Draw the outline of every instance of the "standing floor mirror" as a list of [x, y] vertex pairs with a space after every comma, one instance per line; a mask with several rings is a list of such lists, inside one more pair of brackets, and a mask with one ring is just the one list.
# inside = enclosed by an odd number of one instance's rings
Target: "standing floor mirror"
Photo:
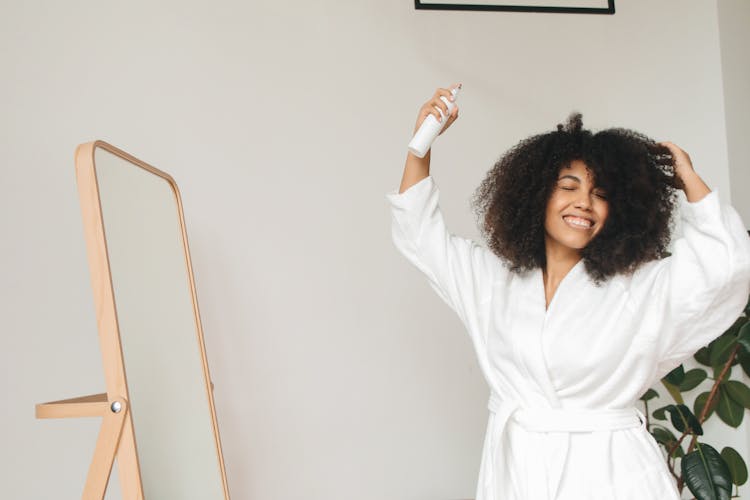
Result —
[[123, 499], [230, 500], [206, 355], [180, 195], [174, 180], [167, 174], [100, 140], [78, 146], [76, 153], [76, 170], [105, 377], [106, 393], [36, 405], [37, 418], [102, 416], [102, 423], [83, 493], [84, 500], [104, 498], [114, 459], [116, 458]]

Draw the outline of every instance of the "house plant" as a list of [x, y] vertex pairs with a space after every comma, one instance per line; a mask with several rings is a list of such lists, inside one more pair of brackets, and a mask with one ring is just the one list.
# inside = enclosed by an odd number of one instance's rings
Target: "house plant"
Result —
[[[741, 424], [746, 410], [750, 409], [750, 388], [739, 379], [740, 370], [750, 375], [750, 299], [744, 311], [731, 327], [707, 346], [699, 350], [693, 357], [702, 367], [687, 370], [681, 365], [665, 376], [660, 382], [675, 402], [653, 410], [649, 419], [649, 401], [659, 396], [655, 389], [649, 389], [641, 398], [645, 407], [646, 425], [653, 437], [666, 451], [669, 470], [675, 478], [680, 494], [686, 485], [697, 500], [721, 500], [738, 497], [737, 488], [748, 481], [748, 468], [740, 454], [733, 447], [724, 447], [720, 452], [702, 440], [704, 422], [715, 415], [727, 425], [736, 428]], [[700, 387], [707, 389], [695, 398], [691, 409], [686, 403], [683, 393]]]

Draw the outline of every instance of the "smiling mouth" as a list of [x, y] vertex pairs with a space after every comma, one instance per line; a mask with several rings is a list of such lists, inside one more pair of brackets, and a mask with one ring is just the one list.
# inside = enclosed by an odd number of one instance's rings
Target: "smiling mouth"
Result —
[[565, 221], [567, 225], [576, 229], [582, 229], [586, 230], [590, 229], [594, 226], [594, 222], [589, 219], [569, 215], [567, 216], [563, 216], [563, 220]]

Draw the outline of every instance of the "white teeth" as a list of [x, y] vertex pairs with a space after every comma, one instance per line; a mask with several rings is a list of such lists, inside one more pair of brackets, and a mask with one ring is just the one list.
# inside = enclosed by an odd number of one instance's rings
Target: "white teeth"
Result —
[[586, 219], [578, 217], [572, 216], [564, 216], [564, 220], [570, 224], [578, 227], [589, 228], [592, 226], [592, 222]]

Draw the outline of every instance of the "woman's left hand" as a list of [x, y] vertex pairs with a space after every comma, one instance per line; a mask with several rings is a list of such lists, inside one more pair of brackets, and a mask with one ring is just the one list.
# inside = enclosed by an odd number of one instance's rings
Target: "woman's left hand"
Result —
[[675, 175], [683, 181], [685, 174], [695, 173], [689, 154], [673, 143], [667, 141], [658, 143], [667, 148], [668, 148], [674, 160]]
[[688, 153], [673, 143], [667, 141], [658, 143], [668, 149], [674, 160], [674, 172], [681, 184], [689, 202], [695, 202], [700, 200], [711, 191], [695, 171]]

